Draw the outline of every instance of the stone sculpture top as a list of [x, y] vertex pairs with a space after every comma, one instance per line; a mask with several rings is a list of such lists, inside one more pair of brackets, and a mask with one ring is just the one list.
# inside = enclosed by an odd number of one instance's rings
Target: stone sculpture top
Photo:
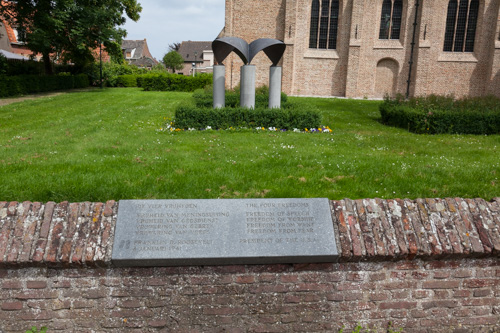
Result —
[[275, 67], [281, 59], [286, 48], [286, 44], [280, 40], [265, 38], [257, 39], [249, 44], [243, 39], [236, 37], [222, 37], [224, 38], [219, 38], [213, 41], [212, 47], [216, 61], [220, 64], [222, 64], [229, 54], [234, 51], [241, 59], [245, 65], [250, 64], [253, 59], [262, 49], [272, 62]]

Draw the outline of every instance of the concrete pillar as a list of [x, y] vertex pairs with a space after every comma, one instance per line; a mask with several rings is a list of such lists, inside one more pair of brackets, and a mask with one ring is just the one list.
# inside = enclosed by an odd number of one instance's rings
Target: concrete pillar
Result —
[[240, 86], [241, 84], [240, 93], [240, 106], [246, 108], [255, 108], [255, 93], [256, 67], [253, 65], [245, 65], [241, 67], [241, 71]]
[[281, 95], [282, 73], [282, 67], [278, 66], [270, 66], [269, 83], [269, 109], [276, 108], [281, 108]]
[[225, 106], [225, 65], [214, 65], [213, 68], [213, 109], [222, 108], [226, 107]]

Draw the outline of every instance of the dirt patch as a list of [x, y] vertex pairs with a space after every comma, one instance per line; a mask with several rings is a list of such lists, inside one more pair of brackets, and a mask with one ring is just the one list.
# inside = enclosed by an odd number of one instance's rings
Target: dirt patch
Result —
[[53, 97], [68, 93], [87, 91], [91, 90], [96, 88], [86, 88], [82, 89], [77, 89], [65, 91], [48, 92], [29, 95], [21, 96], [22, 97], [4, 98], [0, 98], [0, 107], [14, 103], [41, 98], [49, 97]]

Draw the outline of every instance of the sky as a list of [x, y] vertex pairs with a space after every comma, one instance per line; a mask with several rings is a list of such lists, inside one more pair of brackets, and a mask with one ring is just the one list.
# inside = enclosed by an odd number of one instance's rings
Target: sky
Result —
[[127, 30], [127, 40], [142, 40], [146, 38], [151, 53], [157, 60], [161, 60], [168, 51], [169, 44], [190, 40], [195, 41], [213, 41], [224, 27], [225, 5], [225, 0], [138, 0], [142, 7], [141, 18], [137, 23], [127, 18], [126, 24], [122, 27]]

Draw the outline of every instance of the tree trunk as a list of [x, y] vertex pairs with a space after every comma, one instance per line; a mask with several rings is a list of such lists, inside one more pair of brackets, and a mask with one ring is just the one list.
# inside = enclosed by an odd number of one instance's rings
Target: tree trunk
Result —
[[46, 76], [47, 75], [53, 75], [53, 71], [52, 64], [50, 57], [51, 56], [47, 53], [44, 53], [43, 55], [43, 59], [45, 71]]

